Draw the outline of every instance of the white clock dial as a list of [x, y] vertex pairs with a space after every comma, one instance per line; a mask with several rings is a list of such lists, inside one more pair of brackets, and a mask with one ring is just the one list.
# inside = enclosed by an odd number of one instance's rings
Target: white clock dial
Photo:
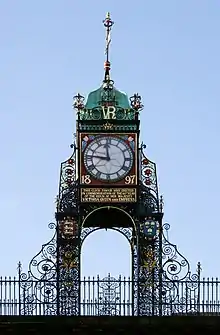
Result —
[[122, 179], [128, 174], [132, 167], [133, 163], [133, 153], [131, 149], [128, 144], [121, 139], [117, 137], [111, 136], [101, 136], [96, 138], [90, 143], [88, 145], [84, 153], [84, 164], [89, 174], [93, 176], [94, 178], [105, 181], [117, 181]]

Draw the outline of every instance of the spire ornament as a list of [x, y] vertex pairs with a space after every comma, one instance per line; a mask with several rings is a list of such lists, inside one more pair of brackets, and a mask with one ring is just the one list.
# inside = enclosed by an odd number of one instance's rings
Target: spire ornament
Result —
[[103, 81], [107, 82], [110, 81], [110, 68], [109, 53], [109, 49], [111, 41], [111, 29], [114, 23], [111, 19], [110, 14], [111, 13], [107, 12], [105, 20], [103, 20], [104, 27], [106, 28], [106, 46], [105, 48], [106, 60], [104, 64], [105, 74], [105, 80]]

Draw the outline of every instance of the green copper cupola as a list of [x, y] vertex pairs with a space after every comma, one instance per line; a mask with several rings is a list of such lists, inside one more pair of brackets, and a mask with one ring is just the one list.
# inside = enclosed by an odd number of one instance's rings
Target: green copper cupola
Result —
[[141, 103], [141, 98], [137, 93], [129, 99], [127, 95], [123, 92], [119, 90], [114, 86], [114, 82], [111, 78], [110, 73], [110, 67], [109, 54], [111, 39], [111, 29], [114, 23], [111, 18], [109, 13], [107, 13], [105, 20], [103, 20], [104, 25], [106, 29], [106, 45], [105, 49], [106, 59], [104, 63], [104, 78], [101, 86], [97, 89], [89, 93], [87, 98], [85, 101], [84, 97], [79, 94], [74, 97], [74, 108], [77, 110], [78, 120], [83, 121], [97, 121], [110, 120], [115, 122], [121, 120], [129, 121], [133, 120], [137, 120], [139, 112], [143, 107]]

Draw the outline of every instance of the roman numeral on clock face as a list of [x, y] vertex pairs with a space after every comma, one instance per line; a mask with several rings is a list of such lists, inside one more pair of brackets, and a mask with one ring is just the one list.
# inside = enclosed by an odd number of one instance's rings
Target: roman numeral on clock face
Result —
[[125, 171], [128, 171], [129, 170], [129, 166], [125, 166], [125, 164], [121, 169]]
[[88, 165], [90, 170], [93, 171], [97, 171], [95, 166], [92, 162], [90, 163], [92, 164]]
[[91, 162], [92, 162], [92, 155], [87, 155], [86, 159], [88, 163]]
[[99, 179], [101, 176], [101, 172], [97, 170], [96, 170], [94, 174], [97, 179]]
[[97, 138], [96, 143], [98, 146], [102, 146], [101, 140], [99, 138], [98, 140]]

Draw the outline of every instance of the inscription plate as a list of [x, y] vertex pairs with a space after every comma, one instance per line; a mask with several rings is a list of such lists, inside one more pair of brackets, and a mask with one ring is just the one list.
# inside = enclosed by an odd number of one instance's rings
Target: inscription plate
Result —
[[104, 188], [106, 189], [100, 188], [82, 188], [81, 191], [81, 202], [86, 203], [90, 202], [97, 203], [97, 202], [104, 203], [127, 203], [132, 202], [132, 203], [137, 201], [136, 190], [135, 188]]

